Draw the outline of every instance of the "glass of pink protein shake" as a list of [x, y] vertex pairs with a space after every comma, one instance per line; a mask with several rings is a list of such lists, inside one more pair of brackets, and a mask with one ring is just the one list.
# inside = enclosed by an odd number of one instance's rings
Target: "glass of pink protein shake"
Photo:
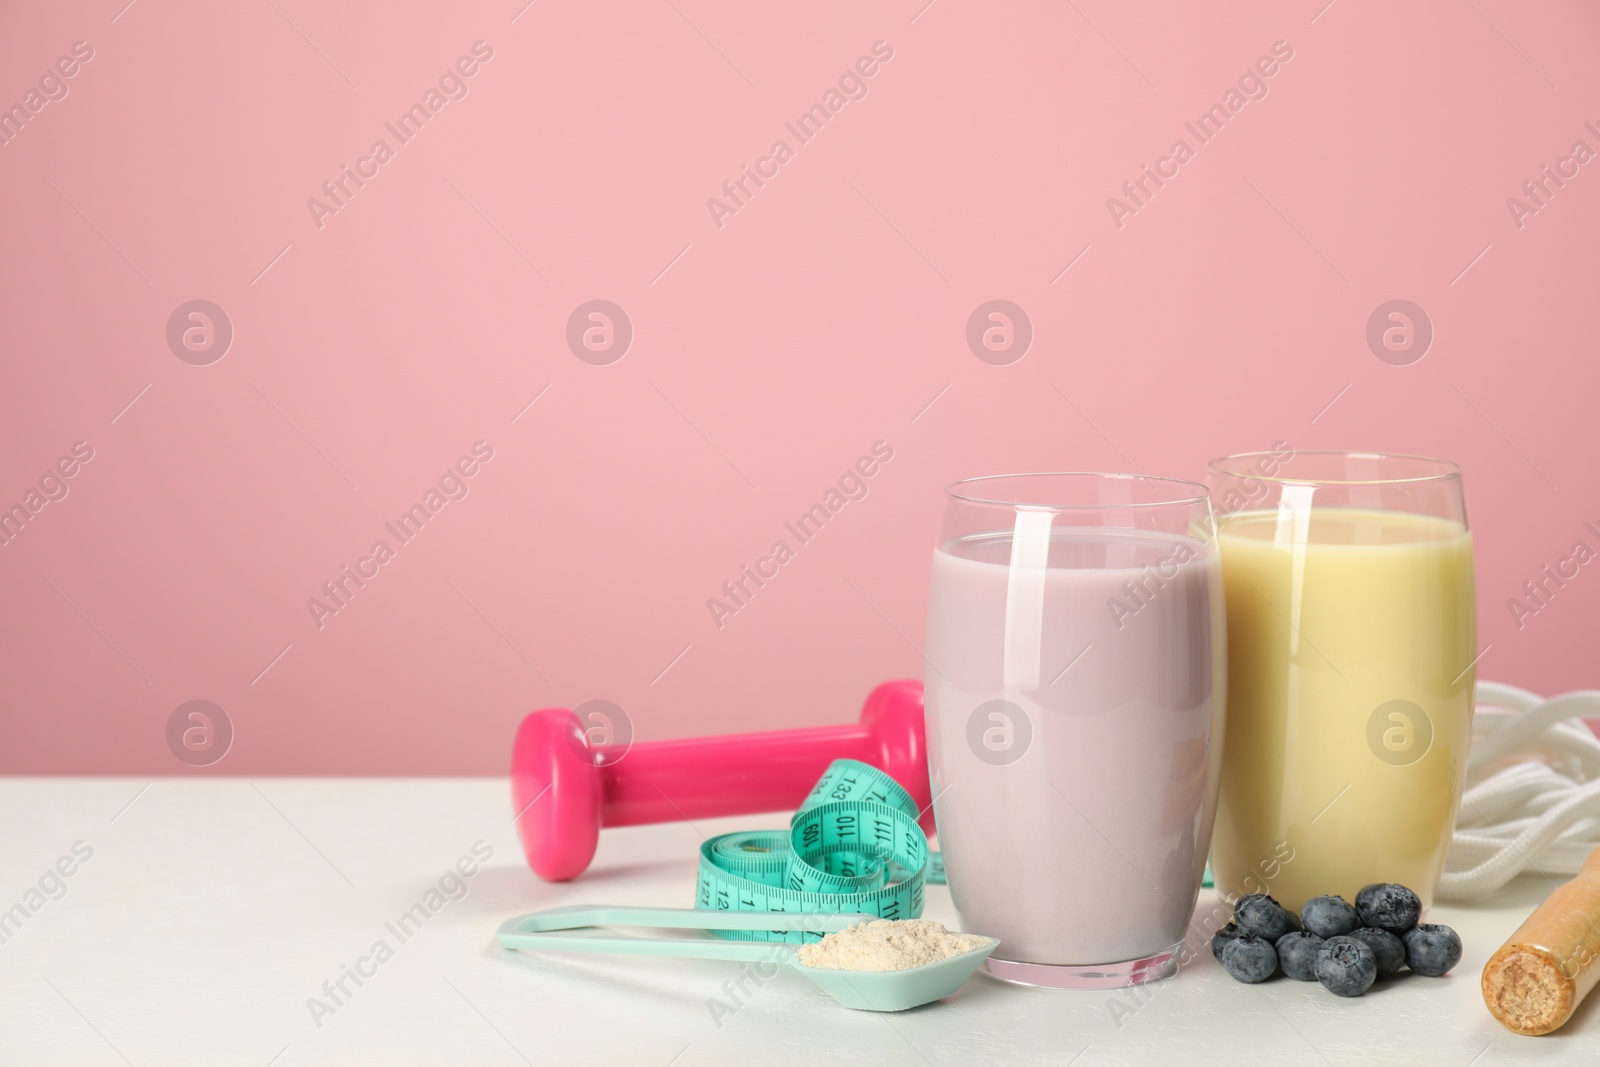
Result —
[[943, 524], [933, 561], [926, 647], [926, 723], [937, 832], [961, 929], [1002, 939], [986, 967], [996, 978], [1035, 985], [1092, 989], [1138, 984], [1174, 974], [1202, 877], [1215, 813], [1226, 701], [1225, 617], [1214, 519], [1206, 487], [1184, 480], [1120, 474], [1052, 473], [970, 478], [947, 487]]

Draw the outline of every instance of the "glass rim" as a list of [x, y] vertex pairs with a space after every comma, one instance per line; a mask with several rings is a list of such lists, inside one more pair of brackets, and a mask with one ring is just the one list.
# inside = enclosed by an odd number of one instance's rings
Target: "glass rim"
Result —
[[[977, 505], [1055, 512], [1113, 509], [1129, 509], [1186, 506], [1209, 503], [1211, 492], [1204, 484], [1190, 480], [1165, 476], [1093, 471], [1046, 471], [977, 476], [958, 480], [944, 486], [944, 493], [949, 499]], [[967, 488], [983, 484], [1004, 483], [1021, 479], [1083, 479], [1114, 482], [1160, 484], [1183, 488], [1188, 494], [1169, 499], [1122, 502], [1049, 503], [1014, 499], [999, 499], [971, 494]]]
[[1257, 451], [1231, 454], [1211, 460], [1207, 465], [1207, 473], [1230, 478], [1249, 478], [1276, 484], [1319, 486], [1373, 486], [1413, 484], [1461, 478], [1461, 467], [1454, 462], [1435, 457], [1405, 453], [1321, 449], [1317, 450], [1296, 450], [1291, 457], [1337, 457], [1376, 460], [1382, 462], [1401, 461], [1434, 466], [1435, 472], [1420, 475], [1360, 478], [1330, 478], [1294, 477], [1281, 473], [1263, 474], [1253, 470], [1230, 470], [1224, 465], [1239, 461], [1255, 460], [1266, 457], [1282, 460], [1281, 454], [1273, 451]]

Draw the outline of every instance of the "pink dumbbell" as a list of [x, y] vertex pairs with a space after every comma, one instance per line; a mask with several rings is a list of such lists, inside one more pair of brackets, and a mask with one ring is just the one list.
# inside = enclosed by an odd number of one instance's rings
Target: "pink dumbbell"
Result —
[[834, 759], [853, 758], [880, 768], [902, 785], [921, 809], [924, 828], [932, 830], [921, 682], [903, 680], [883, 683], [868, 696], [857, 724], [634, 744], [615, 762], [607, 762], [608, 748], [589, 746], [577, 716], [566, 708], [534, 710], [522, 721], [515, 739], [512, 766], [513, 803], [519, 833], [530, 867], [546, 881], [565, 881], [582, 873], [593, 859], [601, 827], [647, 824], [796, 809]]

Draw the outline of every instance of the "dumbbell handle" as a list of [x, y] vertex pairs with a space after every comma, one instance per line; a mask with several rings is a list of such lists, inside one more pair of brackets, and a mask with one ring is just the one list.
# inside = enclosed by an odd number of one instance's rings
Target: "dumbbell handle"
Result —
[[904, 760], [887, 760], [900, 766], [886, 767], [884, 739], [876, 736], [867, 724], [855, 724], [635, 744], [617, 765], [602, 767], [604, 790], [603, 822], [607, 826], [637, 825], [796, 809], [833, 759], [850, 758], [881, 767], [898, 779], [904, 778]]

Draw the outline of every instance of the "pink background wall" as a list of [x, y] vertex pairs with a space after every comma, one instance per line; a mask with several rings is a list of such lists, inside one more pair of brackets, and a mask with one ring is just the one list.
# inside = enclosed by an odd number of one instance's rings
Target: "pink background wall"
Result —
[[[876, 680], [918, 674], [928, 556], [947, 480], [1019, 469], [1130, 469], [1198, 478], [1211, 455], [1289, 444], [1438, 453], [1464, 465], [1480, 555], [1481, 675], [1547, 691], [1593, 685], [1600, 563], [1587, 565], [1519, 630], [1505, 602], [1581, 539], [1600, 550], [1594, 317], [1600, 162], [1582, 166], [1542, 208], [1515, 218], [1506, 201], [1582, 142], [1600, 152], [1600, 12], [1590, 3], [1467, 2], [982, 5], [955, 0], [777, 5], [701, 0], [412, 3], [102, 1], [6, 5], [0, 20], [0, 104], [19, 103], [79, 40], [93, 50], [0, 144], [1, 507], [17, 505], [80, 440], [94, 453], [0, 550], [2, 771], [189, 773], [168, 745], [168, 719], [190, 699], [221, 706], [235, 737], [211, 773], [504, 773], [514, 724], [530, 708], [605, 698], [625, 708], [640, 739], [847, 720]], [[894, 457], [742, 610], [715, 626], [706, 602], [881, 440]], [[967, 345], [968, 317], [993, 298], [1021, 306], [1034, 334], [1022, 359], [996, 366]], [[1433, 324], [1431, 347], [1380, 361], [1365, 336], [1375, 309], [1412, 300]], [[574, 309], [597, 298], [626, 310], [632, 344], [581, 361], [565, 339]], [[481, 440], [493, 454], [406, 545], [385, 530]], [[884, 60], [807, 144], [786, 129], [879, 42]], [[338, 612], [315, 622], [306, 602], [382, 538], [395, 553]], [[1282, 61], [1207, 144], [1185, 129], [1281, 41]], [[168, 344], [168, 318], [194, 299], [221, 307], [234, 336], [195, 353]], [[1106, 202], [1182, 138], [1194, 155], [1119, 227]], [[782, 139], [793, 156], [720, 227], [706, 201]], [[306, 202], [384, 139], [393, 153], [338, 211], [314, 217]], [[386, 129], [481, 40], [493, 56], [446, 83], [425, 128], [405, 144]]]

